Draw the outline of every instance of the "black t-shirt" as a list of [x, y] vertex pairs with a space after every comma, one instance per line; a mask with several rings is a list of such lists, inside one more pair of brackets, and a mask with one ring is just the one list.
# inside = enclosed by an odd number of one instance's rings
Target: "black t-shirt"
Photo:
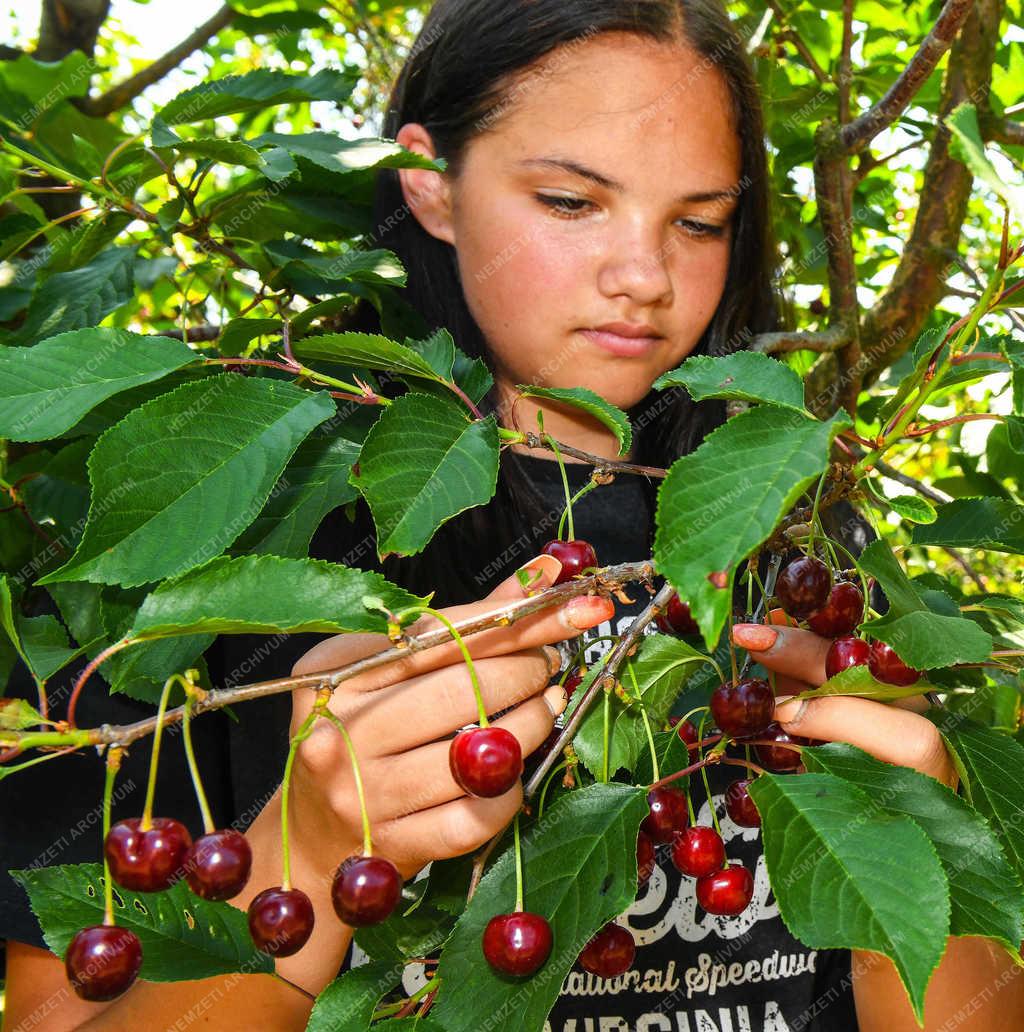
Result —
[[[714, 766], [709, 771], [712, 800], [718, 809], [729, 858], [741, 860], [755, 875], [755, 899], [745, 913], [733, 919], [708, 915], [696, 904], [693, 880], [678, 874], [664, 845], [658, 847], [656, 869], [633, 905], [618, 919], [634, 933], [638, 950], [632, 970], [617, 980], [602, 981], [574, 966], [549, 1017], [550, 1032], [726, 1032], [784, 1032], [788, 1030], [856, 1030], [848, 950], [808, 950], [782, 924], [767, 881], [759, 829], [736, 828], [725, 813], [722, 794], [738, 769]], [[84, 751], [35, 766], [0, 783], [0, 938], [45, 946], [24, 892], [6, 873], [13, 868], [98, 861], [101, 855], [100, 810], [104, 766], [92, 752]], [[214, 819], [221, 826], [247, 827], [278, 788], [286, 755], [291, 701], [283, 694], [201, 717], [194, 725], [197, 752]], [[649, 556], [652, 519], [650, 494], [636, 477], [623, 476], [581, 500], [574, 509], [577, 536], [593, 543], [603, 565]], [[224, 636], [205, 653], [214, 685], [225, 686], [287, 676], [296, 660], [325, 635]], [[203, 830], [181, 747], [172, 733], [161, 750], [156, 810], [183, 820], [195, 836]], [[152, 714], [153, 707], [122, 696], [109, 696], [97, 681], [82, 697], [77, 718], [80, 726], [130, 722]], [[125, 758], [114, 795], [113, 821], [141, 813], [150, 754], [148, 739], [136, 745]], [[318, 558], [351, 561], [353, 527], [339, 508], [328, 516], [314, 537], [309, 554]], [[524, 465], [551, 508], [562, 506], [563, 489], [556, 462], [528, 457]], [[639, 613], [646, 593], [637, 588], [632, 606], [619, 602], [613, 628], [609, 622], [586, 633], [591, 638], [621, 631]], [[509, 555], [494, 564], [481, 596], [530, 557]], [[50, 695], [58, 709], [78, 668], [76, 664], [50, 682]], [[710, 809], [699, 778], [691, 787], [699, 823], [710, 824]], [[23, 668], [15, 673], [5, 694], [35, 698]], [[567, 466], [573, 491], [587, 483], [590, 467]], [[411, 990], [422, 984], [422, 967], [406, 968], [406, 986]], [[353, 944], [344, 966], [365, 962], [363, 952]], [[591, 662], [609, 646], [597, 642], [586, 654]]]

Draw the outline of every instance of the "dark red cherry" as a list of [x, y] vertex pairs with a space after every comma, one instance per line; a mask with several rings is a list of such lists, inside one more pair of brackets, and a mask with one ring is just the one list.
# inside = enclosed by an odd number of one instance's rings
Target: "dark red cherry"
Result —
[[635, 942], [629, 930], [614, 922], [610, 922], [592, 937], [585, 946], [579, 957], [579, 964], [587, 971], [599, 977], [606, 978], [617, 977], [629, 969], [635, 959]]
[[723, 839], [713, 827], [698, 826], [689, 828], [675, 837], [672, 846], [672, 860], [677, 869], [683, 874], [696, 878], [705, 877], [722, 868], [725, 861], [725, 849]]
[[663, 843], [670, 842], [676, 833], [685, 829], [688, 824], [688, 811], [685, 793], [668, 785], [648, 791], [649, 814], [641, 822], [641, 829], [655, 841]]
[[776, 586], [776, 594], [786, 613], [798, 619], [805, 619], [826, 604], [829, 598], [832, 586], [832, 577], [828, 566], [816, 557], [802, 556], [789, 563], [779, 575]]
[[731, 783], [728, 787], [725, 794], [725, 801], [727, 813], [734, 823], [742, 827], [761, 827], [761, 818], [749, 793], [749, 789], [752, 779], [739, 779]]
[[674, 594], [664, 612], [656, 616], [656, 623], [659, 629], [667, 634], [686, 635], [699, 635], [699, 627], [692, 617], [689, 604], [681, 601], [678, 594]]
[[696, 894], [699, 903], [708, 913], [718, 915], [737, 915], [745, 910], [750, 903], [753, 895], [754, 881], [750, 871], [736, 860], [726, 867], [696, 881]]
[[653, 840], [644, 830], [638, 832], [637, 849], [638, 886], [644, 885], [649, 879], [656, 865], [655, 850]]
[[923, 672], [908, 666], [903, 661], [889, 645], [878, 640], [871, 642], [868, 662], [870, 671], [877, 681], [900, 686], [908, 686], [914, 684], [923, 676]]
[[671, 726], [675, 728], [680, 739], [691, 749], [697, 745], [700, 740], [699, 731], [697, 727], [689, 720], [681, 720], [677, 717], [672, 717], [670, 721]]
[[521, 977], [531, 975], [543, 966], [549, 956], [553, 941], [552, 931], [548, 922], [542, 915], [521, 911], [516, 913], [497, 915], [489, 921], [483, 934], [482, 945], [485, 957], [492, 968], [502, 974]]
[[571, 698], [582, 682], [584, 674], [578, 670], [569, 674], [563, 685], [566, 694], [567, 700]]
[[130, 818], [116, 823], [109, 830], [104, 843], [104, 851], [114, 881], [126, 889], [142, 892], [155, 892], [167, 889], [183, 876], [186, 857], [192, 844], [191, 835], [182, 823], [170, 818], [152, 818], [150, 828], [142, 830], [140, 818]]
[[832, 678], [842, 671], [851, 667], [868, 664], [870, 649], [869, 643], [863, 639], [851, 636], [835, 639], [826, 654], [825, 666], [827, 678]]
[[596, 568], [598, 564], [596, 553], [590, 544], [581, 540], [572, 540], [568, 541], [554, 540], [545, 544], [541, 551], [558, 559], [562, 563], [562, 568], [558, 576], [553, 583], [557, 585], [568, 581], [590, 568]]
[[460, 732], [451, 742], [449, 753], [449, 764], [452, 775], [459, 786], [471, 796], [488, 798], [502, 795], [514, 786], [521, 776], [524, 765], [519, 740], [509, 730], [499, 727], [489, 726]]
[[823, 637], [834, 638], [851, 634], [864, 618], [864, 597], [860, 587], [852, 582], [841, 582], [834, 585], [825, 605], [809, 616], [807, 622], [811, 630]]
[[388, 859], [377, 856], [362, 856], [354, 855], [347, 858], [339, 865], [332, 882], [332, 901], [336, 912], [341, 920], [349, 926], [358, 927], [380, 923], [387, 919], [394, 910], [400, 898], [403, 880], [396, 866]]
[[90, 1002], [110, 1001], [121, 995], [135, 982], [142, 963], [141, 943], [133, 932], [121, 927], [101, 925], [88, 927], [75, 934], [68, 947], [65, 957], [65, 968], [67, 977], [79, 997]]
[[779, 745], [756, 745], [755, 750], [759, 763], [768, 770], [778, 773], [794, 771], [801, 765], [801, 755], [798, 750], [784, 747], [787, 745], [809, 745], [811, 740], [789, 735], [778, 724], [774, 722], [757, 735], [757, 739], [765, 739], [780, 743]]
[[297, 889], [287, 889], [279, 886], [266, 889], [253, 898], [248, 907], [248, 922], [250, 934], [257, 949], [273, 956], [290, 956], [298, 952], [308, 940], [313, 930], [315, 915], [311, 901], [305, 893]]
[[252, 851], [247, 839], [234, 829], [224, 829], [211, 832], [198, 838], [189, 849], [184, 863], [186, 879], [193, 893], [207, 900], [222, 901], [238, 895], [248, 882], [252, 863]]
[[768, 682], [760, 679], [752, 678], [734, 684], [726, 683], [719, 686], [711, 696], [710, 704], [711, 714], [719, 728], [730, 737], [743, 737], [757, 734], [771, 722], [775, 706], [774, 694]]

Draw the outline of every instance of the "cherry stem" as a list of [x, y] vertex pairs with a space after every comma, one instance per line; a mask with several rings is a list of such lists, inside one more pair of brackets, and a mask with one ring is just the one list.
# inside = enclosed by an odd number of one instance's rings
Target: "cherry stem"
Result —
[[[707, 771], [707, 764], [700, 767], [701, 776], [713, 824], [717, 833], [721, 837], [722, 835], [716, 808], [711, 791]], [[701, 729], [701, 733], [703, 732], [704, 720], [702, 720]], [[716, 755], [714, 752], [708, 755]]]
[[517, 913], [523, 911], [523, 888], [522, 865], [520, 839], [519, 818], [519, 812], [517, 811], [513, 823], [514, 842], [516, 869], [516, 904], [515, 909]]
[[815, 530], [818, 525], [820, 502], [823, 488], [827, 478], [827, 470], [822, 475], [819, 481], [813, 505], [810, 524], [810, 533], [808, 539], [808, 551], [809, 555], [814, 556], [814, 540]]
[[603, 709], [603, 749], [602, 782], [607, 784], [610, 776], [609, 770], [610, 722], [610, 703], [611, 689], [610, 685], [606, 685], [604, 690]]
[[550, 784], [556, 775], [571, 765], [572, 761], [566, 759], [550, 771], [539, 796], [537, 818], [539, 821], [543, 815], [545, 800], [547, 791]]
[[[755, 774], [760, 775], [768, 773], [764, 768], [750, 761], [731, 757], [721, 756], [719, 762], [728, 765], [740, 766], [752, 770]], [[780, 743], [764, 743], [775, 745]]]
[[[105, 842], [110, 829], [111, 819], [111, 807], [113, 786], [122, 760], [123, 750], [117, 746], [111, 746], [107, 753], [102, 815], [103, 840]], [[113, 916], [113, 900], [112, 879], [106, 854], [104, 849], [103, 863], [104, 871], [104, 925], [111, 926], [115, 924]]]
[[337, 729], [343, 737], [350, 756], [356, 788], [360, 806], [363, 831], [363, 846], [364, 856], [372, 856], [371, 828], [365, 800], [364, 788], [355, 748], [348, 732], [340, 718], [324, 705], [320, 710], [322, 716], [328, 719]]
[[905, 432], [905, 438], [918, 438], [926, 436], [941, 429], [980, 420], [989, 420], [1002, 421], [1006, 418], [1002, 415], [991, 413], [969, 413], [931, 424], [927, 426]]
[[[555, 455], [559, 468], [563, 484], [566, 502], [566, 508], [561, 519], [568, 520], [569, 540], [575, 540], [575, 532], [572, 508], [572, 496], [564, 463], [558, 443], [550, 434], [544, 434], [542, 439], [546, 442]], [[560, 520], [559, 529], [559, 539], [561, 540], [562, 529], [563, 524]]]
[[401, 617], [403, 621], [406, 616], [418, 613], [422, 613], [435, 617], [445, 626], [460, 649], [468, 671], [478, 707], [479, 725], [482, 729], [488, 727], [489, 723], [475, 667], [470, 653], [462, 636], [449, 619], [442, 612], [426, 606], [412, 607], [402, 612]]
[[290, 853], [288, 819], [288, 809], [291, 775], [298, 746], [309, 737], [317, 718], [322, 714], [316, 705], [290, 741], [282, 782], [281, 813], [282, 861], [282, 888], [287, 891], [291, 889], [290, 870]]
[[148, 831], [152, 826], [151, 820], [158, 766], [159, 754], [163, 730], [164, 718], [171, 689], [177, 680], [184, 680], [181, 675], [176, 673], [167, 678], [162, 690], [156, 720], [156, 728], [154, 732], [146, 795], [140, 825], [141, 831]]
[[730, 603], [729, 612], [729, 653], [731, 666], [731, 670], [733, 683], [739, 682], [739, 673], [736, 658], [736, 652], [732, 642], [732, 636], [734, 621], [732, 606]]
[[563, 513], [558, 526], [558, 539], [563, 539], [564, 526], [566, 521], [567, 516], [571, 516], [572, 508], [579, 500], [599, 486], [597, 480], [591, 479], [579, 492], [568, 501], [567, 508]]
[[[602, 642], [614, 642], [618, 640], [619, 635], [605, 635], [583, 640], [574, 655], [572, 662], [563, 673], [558, 684], [563, 684], [568, 675], [576, 668], [584, 665], [583, 662], [585, 652], [594, 646]], [[585, 676], [587, 672], [585, 668], [580, 676]]]
[[639, 708], [644, 725], [652, 762], [652, 770], [655, 781], [660, 780], [660, 773], [651, 725], [642, 700], [638, 684], [633, 666], [630, 664], [627, 668], [630, 675], [636, 696], [636, 701]]
[[202, 782], [194, 752], [191, 730], [191, 719], [194, 702], [194, 688], [186, 679], [180, 678], [188, 696], [186, 701], [182, 724], [182, 737], [190, 774], [195, 790], [199, 807], [201, 812], [205, 834], [210, 834], [215, 828], [205, 791]]
[[454, 380], [450, 381], [442, 378], [439, 382], [449, 389], [459, 397], [469, 409], [476, 419], [480, 420], [484, 419], [484, 415], [478, 407]]
[[126, 638], [112, 644], [102, 651], [88, 663], [79, 676], [75, 683], [70, 697], [68, 706], [67, 723], [71, 729], [75, 729], [75, 714], [79, 697], [88, 679], [106, 659], [127, 647], [136, 643], [136, 639]]

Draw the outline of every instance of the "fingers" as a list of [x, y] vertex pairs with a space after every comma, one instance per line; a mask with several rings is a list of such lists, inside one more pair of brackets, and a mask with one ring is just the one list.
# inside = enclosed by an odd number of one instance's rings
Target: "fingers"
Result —
[[825, 669], [825, 659], [831, 644], [831, 640], [823, 638], [811, 631], [798, 628], [752, 624], [735, 624], [732, 630], [732, 642], [749, 652], [753, 660], [778, 674], [785, 675], [818, 687], [826, 680]]
[[955, 782], [956, 775], [940, 734], [934, 724], [915, 713], [882, 704], [876, 701], [848, 696], [829, 696], [781, 703], [776, 709], [775, 716], [786, 732], [806, 738], [847, 742], [862, 749], [883, 761], [915, 769], [952, 786]]

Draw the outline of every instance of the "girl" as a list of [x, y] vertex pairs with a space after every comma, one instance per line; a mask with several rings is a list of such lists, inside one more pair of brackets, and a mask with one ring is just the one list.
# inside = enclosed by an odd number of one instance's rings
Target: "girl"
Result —
[[[725, 419], [721, 405], [650, 393], [653, 380], [692, 354], [726, 354], [779, 323], [772, 281], [766, 158], [757, 90], [744, 53], [718, 0], [438, 0], [394, 90], [384, 132], [415, 152], [448, 159], [447, 172], [382, 172], [376, 197], [379, 244], [397, 251], [410, 272], [408, 298], [430, 327], [447, 326], [463, 351], [486, 360], [496, 383], [485, 404], [506, 426], [533, 429], [538, 408], [553, 437], [599, 456], [616, 457], [610, 434], [583, 414], [544, 402], [514, 402], [516, 383], [589, 387], [631, 413], [636, 431], [635, 461], [666, 467]], [[757, 832], [723, 821], [728, 853], [757, 874], [754, 903], [736, 919], [713, 918], [695, 908], [692, 880], [680, 878], [664, 855], [636, 903], [621, 918], [639, 943], [633, 971], [617, 983], [571, 974], [549, 1019], [551, 1030], [828, 1030], [917, 1028], [890, 962], [874, 954], [808, 950], [789, 935], [771, 898]], [[333, 914], [328, 888], [336, 863], [361, 847], [360, 807], [340, 736], [327, 727], [302, 744], [293, 775], [292, 881], [311, 897], [317, 914], [313, 936], [301, 952], [276, 964], [282, 981], [246, 974], [196, 983], [140, 984], [110, 1005], [86, 1004], [69, 992], [60, 960], [47, 952], [20, 889], [4, 884], [0, 933], [8, 938], [7, 1027], [118, 1029], [179, 1027], [200, 1017], [221, 1029], [303, 1029], [315, 995], [352, 959], [351, 933]], [[451, 644], [343, 684], [331, 705], [348, 726], [361, 759], [375, 847], [411, 879], [432, 861], [475, 851], [512, 820], [523, 799], [519, 786], [496, 800], [465, 797], [448, 772], [448, 736], [476, 719], [472, 693], [459, 652]], [[446, 526], [421, 558], [384, 563], [384, 573], [412, 590], [433, 591], [453, 621], [480, 614], [524, 593], [514, 569], [525, 566], [541, 587], [553, 582], [561, 566], [538, 552], [562, 513], [560, 477], [549, 453], [506, 455], [496, 499]], [[280, 780], [287, 738], [310, 712], [310, 694], [239, 706], [235, 721], [217, 713], [195, 723], [201, 764], [215, 813], [246, 829], [256, 861], [240, 906], [280, 879]], [[566, 703], [562, 688], [548, 686], [560, 660], [555, 643], [616, 630], [638, 611], [595, 596], [469, 639], [488, 707], [531, 754], [545, 739]], [[96, 808], [102, 774], [93, 756], [36, 766], [4, 793], [4, 867], [95, 860], [101, 853], [98, 833], [64, 834]], [[844, 740], [953, 784], [952, 765], [932, 724], [910, 709], [838, 697], [777, 711], [787, 730], [822, 740]], [[299, 635], [284, 639], [226, 638], [208, 653], [214, 683], [223, 685], [338, 667], [384, 646], [380, 635], [346, 635], [324, 640]], [[580, 504], [576, 525], [605, 564], [650, 555], [653, 487], [639, 478], [621, 477]], [[739, 626], [734, 640], [778, 673], [780, 693], [823, 681], [826, 641], [806, 631]], [[932, 1022], [944, 1020], [1008, 968], [986, 945], [957, 940], [934, 976], [927, 1003]], [[313, 540], [313, 556], [372, 566], [373, 540], [364, 519], [353, 525], [336, 509]], [[199, 823], [183, 761], [167, 748], [156, 799], [161, 812]], [[1007, 1030], [1022, 1011], [1019, 985], [1009, 985], [957, 1027]], [[79, 723], [126, 722], [149, 709], [93, 691], [82, 700]], [[126, 759], [120, 784], [144, 786], [148, 749]], [[856, 519], [831, 527], [857, 551], [867, 540]], [[113, 819], [138, 814], [142, 795], [127, 790]], [[710, 794], [717, 805], [729, 779], [713, 767]], [[694, 786], [699, 823], [709, 824], [710, 808]], [[589, 467], [569, 466], [574, 485], [586, 483]]]

